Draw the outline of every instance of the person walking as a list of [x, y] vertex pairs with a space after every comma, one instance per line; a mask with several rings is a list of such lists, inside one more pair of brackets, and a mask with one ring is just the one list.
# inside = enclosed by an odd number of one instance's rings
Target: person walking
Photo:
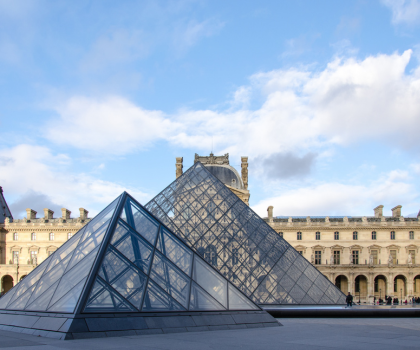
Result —
[[346, 298], [346, 299], [347, 306], [345, 307], [350, 307], [352, 306], [353, 298], [353, 297], [349, 291], [348, 294]]

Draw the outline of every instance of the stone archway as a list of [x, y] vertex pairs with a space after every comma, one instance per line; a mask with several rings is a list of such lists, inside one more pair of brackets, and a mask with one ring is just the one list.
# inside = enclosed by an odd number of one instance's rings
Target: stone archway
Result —
[[418, 275], [414, 277], [413, 286], [413, 293], [415, 297], [419, 297], [420, 295], [420, 275]]
[[348, 288], [349, 284], [348, 283], [348, 279], [347, 277], [343, 275], [340, 275], [335, 278], [335, 284], [342, 292], [346, 294], [349, 292]]
[[380, 298], [384, 300], [386, 295], [388, 294], [387, 285], [387, 280], [385, 276], [383, 275], [377, 275], [374, 279], [374, 295], [379, 301], [379, 297]]
[[360, 301], [358, 300], [362, 300], [366, 301], [368, 293], [368, 280], [366, 276], [362, 275], [358, 275], [355, 279], [354, 288], [354, 292], [355, 300]]
[[24, 275], [20, 277], [19, 281], [21, 281], [28, 275]]
[[5, 293], [9, 291], [13, 286], [14, 285], [14, 281], [11, 275], [6, 275], [2, 277], [2, 292]]
[[406, 287], [407, 285], [407, 280], [405, 276], [403, 275], [397, 275], [394, 279], [394, 297], [396, 297], [401, 300], [399, 301], [404, 300], [405, 300], [407, 293]]

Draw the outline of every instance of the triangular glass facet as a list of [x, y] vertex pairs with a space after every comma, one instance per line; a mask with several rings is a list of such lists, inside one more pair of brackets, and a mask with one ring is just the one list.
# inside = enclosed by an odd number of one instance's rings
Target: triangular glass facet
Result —
[[[116, 312], [120, 311], [129, 312], [186, 311], [190, 307], [194, 310], [215, 310], [228, 309], [227, 302], [227, 280], [205, 262], [195, 255], [192, 250], [173, 233], [165, 227], [138, 203], [134, 199], [127, 195], [123, 206], [124, 216], [120, 216], [115, 224], [115, 228], [110, 230], [107, 239], [109, 243], [98, 269], [95, 283], [90, 292], [84, 312]], [[260, 309], [250, 301], [247, 310]], [[190, 286], [195, 282], [195, 288]]]
[[[244, 292], [246, 296], [261, 304], [266, 302], [274, 304], [304, 304], [309, 300], [318, 300], [318, 304], [325, 302], [341, 304], [345, 303], [345, 295], [316, 269], [247, 205], [199, 162], [195, 164], [147, 204], [146, 208], [169, 227], [182, 240], [213, 267], [228, 278], [230, 282]], [[318, 298], [319, 289], [323, 295], [328, 292], [328, 296]], [[316, 285], [315, 292], [311, 291]]]
[[16, 310], [66, 312], [72, 313], [82, 293], [87, 277], [92, 269], [110, 221], [121, 196], [109, 205], [56, 251], [35, 269], [22, 281], [13, 288], [0, 299], [0, 309]]
[[254, 304], [235, 288], [230, 284], [229, 283], [228, 289], [229, 309], [232, 310], [247, 310], [251, 309], [258, 310], [258, 309]]

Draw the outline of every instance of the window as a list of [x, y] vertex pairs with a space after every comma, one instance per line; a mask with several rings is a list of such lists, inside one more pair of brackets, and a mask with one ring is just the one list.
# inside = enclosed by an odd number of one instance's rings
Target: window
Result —
[[54, 241], [54, 234], [52, 231], [49, 235], [49, 239], [50, 241]]
[[18, 240], [18, 234], [16, 231], [13, 235], [13, 240], [16, 241]]
[[35, 265], [37, 264], [37, 252], [35, 251], [31, 251], [30, 254], [30, 264]]
[[302, 232], [297, 232], [297, 240], [302, 240]]
[[415, 250], [410, 250], [409, 252], [410, 256], [411, 254], [412, 264], [415, 264]]
[[19, 252], [17, 251], [13, 251], [12, 254], [13, 254], [12, 256], [13, 260], [13, 264], [18, 264], [19, 262]]
[[334, 251], [333, 253], [334, 265], [339, 265], [340, 263], [340, 251]]
[[216, 247], [213, 245], [209, 245], [205, 250], [204, 256], [206, 261], [208, 262], [212, 265], [217, 265]]
[[187, 204], [184, 204], [183, 207], [183, 212], [182, 214], [185, 220], [186, 218], [187, 220], [191, 218], [192, 214], [192, 210], [189, 208]]
[[337, 231], [335, 232], [334, 233], [334, 240], [339, 240], [339, 232]]
[[358, 240], [358, 233], [359, 232], [355, 231], [353, 233], [353, 240]]
[[376, 231], [372, 231], [372, 232], [371, 236], [372, 240], [376, 240], [377, 238]]
[[280, 237], [283, 237], [283, 232], [279, 232]]
[[301, 255], [303, 255], [303, 251], [301, 250], [296, 251]]
[[70, 231], [67, 235], [67, 239], [70, 239], [72, 237], [72, 233]]
[[36, 233], [34, 232], [32, 233], [31, 234], [31, 240], [34, 241], [36, 240]]
[[410, 231], [409, 234], [409, 238], [410, 240], [414, 240], [414, 231]]
[[352, 250], [352, 254], [353, 264], [359, 264], [359, 252], [358, 250], [354, 250], [353, 252]]
[[320, 232], [316, 232], [315, 234], [315, 238], [316, 240], [320, 240], [321, 235]]
[[320, 251], [315, 251], [315, 265], [320, 265], [322, 263], [321, 260], [322, 256], [322, 252]]
[[390, 234], [390, 238], [391, 240], [395, 240], [395, 231], [391, 231]]
[[373, 264], [376, 265], [378, 264], [378, 251], [376, 250], [371, 250], [371, 254], [373, 259]]
[[397, 251], [395, 250], [390, 250], [390, 255], [392, 256], [393, 264], [396, 265], [397, 261], [397, 253], [396, 255]]
[[232, 264], [235, 265], [239, 263], [239, 255], [238, 250], [239, 249], [236, 248], [232, 249]]

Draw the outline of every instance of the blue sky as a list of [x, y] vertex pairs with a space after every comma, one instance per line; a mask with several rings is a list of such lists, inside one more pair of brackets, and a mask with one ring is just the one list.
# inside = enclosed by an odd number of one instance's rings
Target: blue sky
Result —
[[260, 215], [266, 215], [267, 205], [274, 205], [274, 215], [372, 215], [374, 206], [384, 204], [384, 214], [390, 215], [392, 206], [403, 205], [403, 216], [416, 215], [420, 208], [420, 166], [418, 137], [420, 132], [420, 0], [356, 1], [86, 1], [0, 1], [0, 182], [15, 217], [23, 217], [25, 208], [34, 208], [42, 217], [42, 209], [48, 207], [60, 215], [60, 208], [67, 207], [78, 217], [78, 207], [88, 208], [91, 217], [125, 189], [145, 204], [175, 178], [175, 157], [184, 156], [184, 170], [193, 164], [194, 154], [207, 155], [213, 149], [215, 154], [230, 153], [231, 164], [239, 169], [241, 156], [249, 156], [251, 205]]

